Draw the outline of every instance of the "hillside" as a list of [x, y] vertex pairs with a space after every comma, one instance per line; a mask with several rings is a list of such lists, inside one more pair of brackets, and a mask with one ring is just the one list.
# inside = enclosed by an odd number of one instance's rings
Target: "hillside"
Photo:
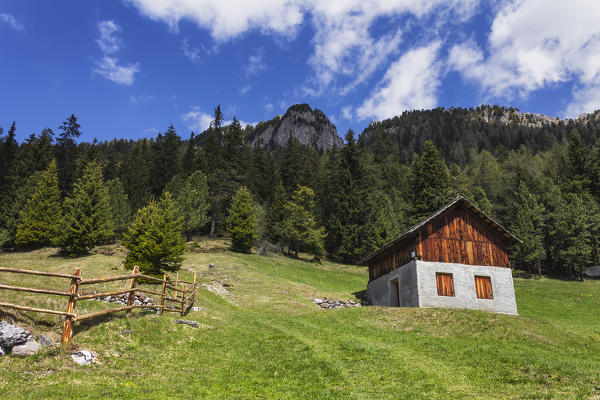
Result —
[[[322, 310], [310, 300], [316, 297], [354, 299], [353, 293], [364, 290], [367, 280], [366, 268], [325, 262], [321, 265], [282, 257], [263, 257], [230, 253], [223, 241], [204, 241], [195, 250], [187, 252], [182, 274], [186, 278], [195, 270], [201, 282], [221, 281], [230, 293], [226, 299], [204, 289], [197, 294], [196, 306], [206, 307], [185, 317], [200, 323], [199, 329], [173, 324], [174, 315], [159, 316], [137, 312], [130, 319], [120, 315], [75, 326], [74, 344], [97, 353], [101, 363], [82, 368], [72, 362], [67, 351], [52, 349], [28, 359], [0, 357], [0, 391], [5, 398], [262, 398], [290, 399], [395, 398], [460, 399], [483, 398], [596, 398], [600, 393], [600, 365], [597, 361], [600, 347], [599, 283], [515, 279], [519, 317], [464, 310], [404, 309], [369, 307]], [[111, 247], [115, 255], [96, 255], [73, 259], [57, 257], [54, 249], [0, 255], [0, 266], [68, 272], [78, 265], [87, 278], [122, 272], [123, 249]], [[60, 331], [60, 318], [10, 314], [18, 324], [44, 331]], [[101, 302], [78, 304], [83, 309], [101, 307]], [[0, 299], [10, 300], [14, 294], [0, 291]], [[122, 329], [130, 329], [131, 336], [123, 335]], [[215, 262], [216, 268], [208, 269], [208, 262]]]
[[338, 135], [336, 128], [329, 120], [321, 110], [317, 109], [313, 109], [307, 104], [298, 104], [290, 107], [284, 115], [275, 117], [268, 121], [259, 123], [247, 139], [248, 144], [253, 147], [260, 145], [269, 149], [285, 148], [290, 136], [298, 140], [299, 144], [311, 146], [319, 150], [326, 150], [331, 148], [334, 144], [339, 147], [343, 145], [342, 139]]

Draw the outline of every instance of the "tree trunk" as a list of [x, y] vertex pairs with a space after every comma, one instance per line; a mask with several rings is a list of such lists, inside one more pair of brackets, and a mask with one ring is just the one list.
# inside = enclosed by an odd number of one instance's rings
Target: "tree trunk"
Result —
[[219, 200], [217, 200], [213, 208], [213, 211], [211, 219], [211, 227], [209, 236], [212, 238], [214, 234], [216, 225], [216, 220], [218, 212]]

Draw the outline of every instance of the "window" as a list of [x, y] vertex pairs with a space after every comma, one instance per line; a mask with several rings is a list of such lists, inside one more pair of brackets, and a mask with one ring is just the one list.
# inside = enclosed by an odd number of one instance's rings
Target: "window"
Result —
[[487, 276], [475, 276], [475, 283], [477, 298], [484, 299], [493, 299], [493, 295], [491, 282], [491, 278]]
[[436, 273], [437, 292], [439, 296], [454, 296], [454, 292], [453, 279], [452, 274], [448, 273]]

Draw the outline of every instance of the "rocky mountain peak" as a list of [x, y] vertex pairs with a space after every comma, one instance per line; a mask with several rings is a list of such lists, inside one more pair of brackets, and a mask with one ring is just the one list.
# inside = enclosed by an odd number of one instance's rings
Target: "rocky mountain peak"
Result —
[[332, 124], [322, 111], [318, 109], [313, 109], [307, 104], [297, 104], [290, 107], [283, 116], [277, 116], [269, 121], [258, 123], [252, 133], [247, 140], [251, 146], [261, 145], [270, 149], [285, 147], [290, 135], [296, 139], [302, 144], [312, 146], [319, 150], [326, 150], [336, 145], [341, 147], [344, 143], [338, 135], [336, 127]]

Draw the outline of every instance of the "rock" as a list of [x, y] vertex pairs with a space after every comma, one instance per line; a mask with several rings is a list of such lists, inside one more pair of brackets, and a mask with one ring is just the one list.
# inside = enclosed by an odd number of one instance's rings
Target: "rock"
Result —
[[131, 330], [127, 329], [122, 329], [121, 332], [122, 335], [128, 337], [130, 337], [132, 332]]
[[323, 300], [319, 298], [315, 298], [313, 301], [314, 303], [319, 304], [323, 303]]
[[42, 347], [40, 344], [33, 340], [30, 340], [24, 344], [15, 346], [11, 349], [11, 354], [17, 356], [30, 356], [36, 354]]
[[23, 344], [27, 342], [31, 336], [28, 332], [23, 329], [13, 325], [5, 321], [0, 321], [0, 347], [9, 350], [15, 346]]
[[216, 264], [212, 263], [210, 263], [208, 267], [209, 268], [215, 268], [216, 266]]
[[0, 346], [0, 356], [4, 356], [6, 354], [2, 348]]
[[319, 307], [326, 309], [326, 308], [330, 308], [331, 307], [330, 304], [326, 303], [328, 302], [324, 302], [318, 305], [321, 306]]
[[586, 269], [584, 273], [584, 277], [591, 279], [600, 279], [600, 266], [594, 266]]
[[188, 325], [194, 328], [198, 328], [199, 327], [199, 323], [194, 321], [180, 319], [176, 319], [174, 322], [178, 324], [183, 324]]
[[86, 350], [81, 350], [74, 352], [71, 356], [74, 362], [75, 362], [80, 365], [88, 365], [93, 363], [96, 358], [96, 356], [93, 352]]
[[43, 334], [39, 334], [36, 339], [37, 339], [37, 342], [43, 347], [50, 347], [54, 345], [54, 342], [47, 336]]
[[192, 307], [191, 310], [194, 311], [202, 311], [208, 309], [204, 307]]

